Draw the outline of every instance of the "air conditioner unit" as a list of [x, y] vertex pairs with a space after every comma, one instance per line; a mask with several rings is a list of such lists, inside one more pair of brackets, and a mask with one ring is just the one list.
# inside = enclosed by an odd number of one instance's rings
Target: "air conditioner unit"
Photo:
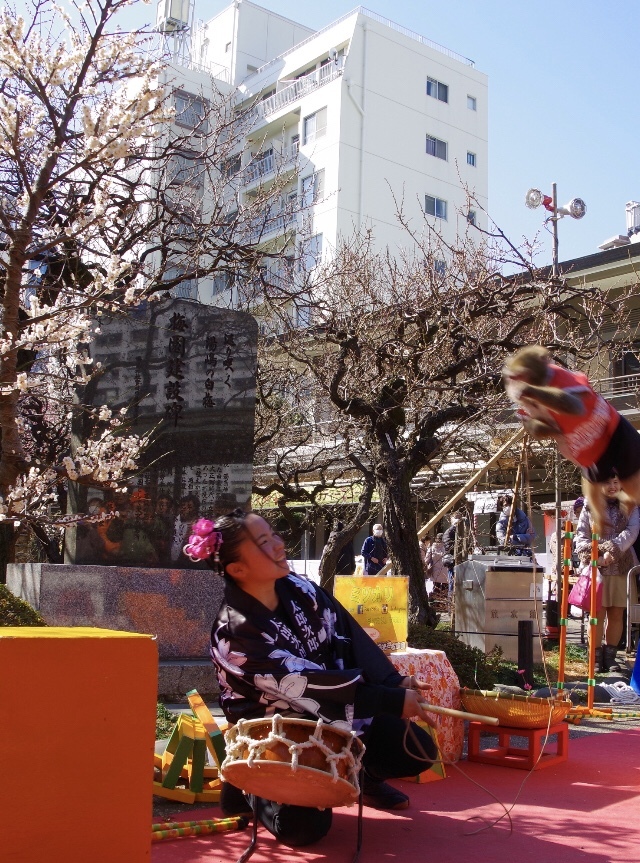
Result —
[[627, 231], [631, 232], [640, 227], [640, 202], [636, 201], [631, 201], [627, 203], [625, 208], [626, 212], [626, 223]]
[[160, 0], [157, 9], [157, 14], [156, 27], [159, 32], [170, 33], [187, 29], [189, 27], [190, 13], [190, 0]]

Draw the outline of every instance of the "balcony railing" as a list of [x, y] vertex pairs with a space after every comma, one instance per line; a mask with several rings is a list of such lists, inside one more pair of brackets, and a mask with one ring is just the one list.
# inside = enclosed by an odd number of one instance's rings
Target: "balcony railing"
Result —
[[266, 217], [255, 220], [248, 226], [247, 235], [250, 242], [266, 239], [268, 237], [282, 233], [293, 228], [297, 225], [297, 213], [284, 212], [280, 213], [268, 214]]
[[310, 73], [297, 79], [290, 84], [258, 104], [256, 110], [258, 117], [265, 118], [318, 88], [336, 79], [342, 75], [342, 66], [333, 62], [314, 70]]
[[630, 374], [613, 377], [603, 378], [596, 381], [594, 387], [604, 398], [611, 398], [625, 396], [637, 396], [640, 392], [640, 374]]
[[186, 299], [192, 299], [197, 297], [197, 289], [198, 283], [196, 279], [189, 280], [185, 280], [174, 287], [171, 292], [173, 297]]
[[256, 159], [247, 166], [243, 175], [243, 184], [246, 185], [268, 176], [295, 162], [298, 156], [299, 147], [298, 142], [280, 152], [272, 152], [265, 156]]

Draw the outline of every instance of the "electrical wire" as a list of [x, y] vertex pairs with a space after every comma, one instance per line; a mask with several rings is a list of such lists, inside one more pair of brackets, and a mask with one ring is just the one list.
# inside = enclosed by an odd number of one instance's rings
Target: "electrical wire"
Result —
[[[511, 814], [516, 806], [525, 787], [544, 754], [544, 746], [542, 746], [536, 762], [526, 773], [519, 786], [514, 799], [510, 804], [505, 804], [488, 788], [468, 775], [456, 762], [441, 757], [435, 761], [427, 755], [411, 726], [410, 720], [406, 720], [406, 726], [403, 742], [404, 752], [411, 757], [429, 764], [438, 763], [454, 768], [468, 781], [483, 791], [497, 803], [503, 810], [502, 814], [490, 821], [481, 816], [471, 816], [467, 821], [478, 819], [485, 823], [477, 829], [463, 834], [471, 837], [495, 827], [507, 818], [509, 829], [508, 836], [512, 835], [514, 828]], [[532, 554], [534, 593], [533, 599], [535, 616], [538, 626], [538, 638], [540, 645], [544, 674], [548, 689], [552, 690], [545, 655], [542, 633], [542, 604], [538, 598], [538, 592], [535, 588], [537, 569], [535, 536], [531, 543]], [[531, 493], [528, 451], [526, 444], [528, 436], [525, 435], [521, 457], [524, 461], [523, 468], [522, 486], [526, 488], [527, 508], [531, 513]], [[410, 751], [407, 745], [407, 737], [409, 736], [420, 755], [416, 755]], [[550, 706], [546, 730], [546, 740], [550, 735], [552, 713]], [[474, 573], [480, 586], [480, 581], [474, 567]], [[513, 491], [517, 493], [517, 488]]]

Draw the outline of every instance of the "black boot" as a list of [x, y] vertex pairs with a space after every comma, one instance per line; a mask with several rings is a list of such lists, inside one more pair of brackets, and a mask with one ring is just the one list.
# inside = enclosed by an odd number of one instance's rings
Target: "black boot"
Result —
[[383, 781], [376, 780], [370, 777], [365, 770], [363, 773], [363, 801], [364, 805], [383, 810], [400, 810], [408, 808], [409, 804], [409, 797], [400, 791]]
[[603, 646], [596, 648], [595, 653], [595, 658], [594, 673], [599, 674], [605, 671], [603, 660]]
[[252, 808], [246, 797], [240, 789], [228, 782], [224, 781], [222, 783], [220, 798], [220, 805], [224, 816], [229, 817], [252, 814]]
[[604, 648], [604, 660], [605, 670], [608, 672], [618, 672], [622, 671], [622, 668], [616, 659], [617, 649], [617, 645], [606, 645]]

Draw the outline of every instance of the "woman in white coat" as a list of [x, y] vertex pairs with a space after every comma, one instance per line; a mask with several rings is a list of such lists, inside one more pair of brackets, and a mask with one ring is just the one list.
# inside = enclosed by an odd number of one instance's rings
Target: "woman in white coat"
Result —
[[[632, 502], [629, 506], [621, 498], [621, 487], [619, 479], [615, 476], [600, 485], [605, 499], [605, 512], [606, 524], [600, 537], [598, 564], [603, 579], [602, 608], [598, 612], [598, 623], [595, 629], [596, 649], [596, 672], [617, 671], [621, 670], [616, 661], [617, 647], [622, 635], [624, 610], [626, 606], [628, 571], [639, 562], [632, 547], [640, 531], [640, 511]], [[583, 568], [590, 563], [591, 555], [592, 516], [588, 504], [583, 507], [576, 531], [576, 549]], [[631, 586], [631, 603], [637, 603], [637, 588], [634, 580]], [[605, 643], [601, 644], [604, 627]]]

